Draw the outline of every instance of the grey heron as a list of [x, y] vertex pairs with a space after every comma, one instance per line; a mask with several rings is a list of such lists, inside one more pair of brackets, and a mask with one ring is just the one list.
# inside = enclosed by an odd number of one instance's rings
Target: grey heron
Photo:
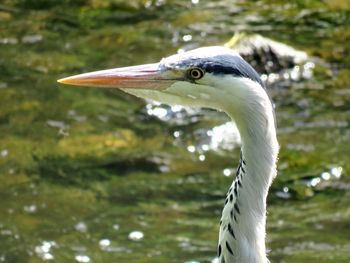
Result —
[[236, 177], [228, 191], [220, 222], [218, 249], [219, 263], [239, 262], [244, 263], [268, 263], [265, 242], [266, 222], [266, 199], [271, 182], [276, 175], [276, 164], [279, 147], [276, 135], [276, 129], [273, 106], [258, 74], [239, 54], [228, 48], [215, 46], [196, 49], [164, 58], [158, 63], [112, 69], [99, 71], [77, 75], [58, 80], [61, 83], [75, 85], [108, 88], [119, 88], [126, 92], [142, 98], [150, 99], [171, 105], [178, 104], [188, 106], [206, 107], [226, 112], [235, 122], [242, 138], [241, 155]]

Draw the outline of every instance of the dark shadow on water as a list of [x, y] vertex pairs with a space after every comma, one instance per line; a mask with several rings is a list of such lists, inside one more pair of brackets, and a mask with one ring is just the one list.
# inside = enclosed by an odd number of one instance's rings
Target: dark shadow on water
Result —
[[94, 181], [103, 181], [111, 179], [114, 176], [125, 176], [130, 173], [138, 171], [149, 172], [159, 172], [158, 165], [151, 161], [144, 158], [134, 158], [118, 159], [114, 157], [104, 158], [98, 159], [93, 157], [87, 158], [76, 158], [60, 156], [47, 156], [43, 157], [33, 157], [37, 163], [37, 170], [41, 179], [65, 185], [87, 186]]

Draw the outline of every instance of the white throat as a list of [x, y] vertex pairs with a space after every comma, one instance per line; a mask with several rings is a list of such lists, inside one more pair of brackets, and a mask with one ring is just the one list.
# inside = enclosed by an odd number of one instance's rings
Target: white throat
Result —
[[250, 80], [242, 80], [249, 83], [241, 83], [242, 79], [236, 79], [231, 84], [235, 86], [234, 90], [227, 88], [225, 92], [227, 97], [231, 97], [231, 105], [227, 105], [226, 111], [236, 122], [242, 138], [242, 143], [241, 158], [237, 173], [237, 176], [228, 192], [220, 224], [220, 230], [218, 250], [220, 263], [229, 263], [233, 262], [248, 263], [267, 263], [265, 241], [266, 199], [271, 182], [276, 175], [276, 162], [279, 148], [276, 136], [276, 131], [273, 110], [271, 103], [265, 91], [257, 84]]

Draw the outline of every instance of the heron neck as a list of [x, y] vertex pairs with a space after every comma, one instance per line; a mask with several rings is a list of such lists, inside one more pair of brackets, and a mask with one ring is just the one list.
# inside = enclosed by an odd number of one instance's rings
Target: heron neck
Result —
[[248, 96], [250, 101], [239, 107], [235, 104], [232, 109], [228, 108], [227, 112], [235, 121], [240, 132], [242, 140], [241, 158], [236, 177], [228, 193], [223, 212], [220, 230], [219, 245], [219, 250], [222, 249], [220, 262], [264, 263], [268, 262], [266, 255], [265, 240], [266, 204], [266, 199], [270, 185], [276, 174], [276, 163], [278, 151], [278, 146], [272, 105], [265, 91], [262, 92], [253, 96]]

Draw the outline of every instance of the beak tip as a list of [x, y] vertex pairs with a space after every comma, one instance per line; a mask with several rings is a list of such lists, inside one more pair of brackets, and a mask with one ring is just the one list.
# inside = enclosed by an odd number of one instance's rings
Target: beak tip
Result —
[[74, 83], [71, 83], [70, 78], [71, 77], [66, 77], [68, 78], [62, 78], [57, 80], [57, 83], [64, 84], [71, 84], [71, 85]]
[[58, 79], [57, 82], [58, 83], [60, 83], [64, 84], [64, 78], [60, 78], [62, 79]]

